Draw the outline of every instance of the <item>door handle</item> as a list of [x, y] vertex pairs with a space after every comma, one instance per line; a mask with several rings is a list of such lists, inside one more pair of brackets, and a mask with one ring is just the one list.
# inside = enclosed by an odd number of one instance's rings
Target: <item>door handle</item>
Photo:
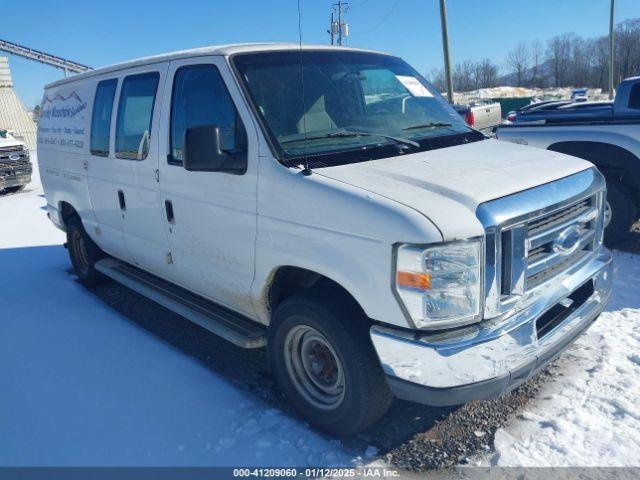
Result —
[[169, 223], [173, 224], [175, 223], [175, 219], [174, 214], [172, 202], [169, 200], [165, 200], [165, 208], [167, 220]]
[[126, 210], [126, 205], [124, 193], [122, 190], [118, 190], [118, 195], [119, 205], [121, 210], [124, 211]]

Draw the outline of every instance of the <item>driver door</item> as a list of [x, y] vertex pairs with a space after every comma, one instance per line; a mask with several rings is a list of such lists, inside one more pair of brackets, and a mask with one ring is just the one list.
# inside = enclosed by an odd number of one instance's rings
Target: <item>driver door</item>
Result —
[[[176, 283], [218, 303], [245, 314], [254, 314], [250, 298], [250, 290], [254, 274], [254, 257], [257, 213], [256, 198], [257, 166], [257, 133], [224, 57], [213, 56], [176, 60], [169, 66], [162, 110], [161, 127], [164, 131], [160, 167], [160, 187], [162, 203], [165, 209], [165, 231], [168, 237]], [[206, 125], [219, 126], [222, 149], [239, 153], [246, 162], [246, 170], [240, 174], [218, 172], [186, 171], [182, 163], [185, 134], [188, 128]]]

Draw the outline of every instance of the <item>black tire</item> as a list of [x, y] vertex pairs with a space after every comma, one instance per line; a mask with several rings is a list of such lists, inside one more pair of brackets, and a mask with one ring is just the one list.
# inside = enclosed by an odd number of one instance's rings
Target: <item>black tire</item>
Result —
[[[370, 339], [368, 323], [359, 308], [339, 292], [326, 292], [322, 294], [301, 294], [286, 300], [276, 308], [270, 325], [268, 344], [270, 365], [274, 375], [288, 400], [298, 414], [310, 424], [332, 435], [348, 435], [364, 430], [385, 414], [391, 404], [393, 397]], [[290, 360], [297, 350], [299, 331], [305, 332], [301, 338], [307, 339], [307, 344], [300, 348], [300, 352], [309, 351], [306, 345], [315, 341], [317, 332], [326, 340], [335, 355], [337, 368], [342, 370], [343, 386], [342, 393], [331, 397], [333, 403], [319, 406], [314, 396], [306, 393], [310, 388], [296, 378], [305, 376], [304, 359], [297, 366]], [[316, 378], [325, 372], [329, 377], [333, 369], [323, 367]], [[317, 383], [305, 382], [317, 391]], [[300, 353], [299, 357], [310, 358]], [[313, 366], [313, 360], [306, 362]], [[297, 376], [296, 371], [304, 372]], [[322, 351], [322, 344], [318, 350]]]
[[6, 187], [5, 190], [8, 193], [14, 193], [18, 192], [22, 190], [27, 186], [25, 185], [20, 185], [18, 186]]
[[613, 247], [621, 244], [629, 237], [629, 233], [633, 225], [637, 219], [637, 210], [635, 200], [631, 192], [623, 185], [615, 181], [609, 181], [607, 184], [607, 201], [611, 214], [611, 219], [608, 225], [605, 229], [604, 239], [605, 243], [608, 247]]
[[68, 220], [66, 227], [67, 239], [67, 245], [71, 262], [80, 282], [86, 286], [93, 286], [98, 284], [103, 281], [105, 277], [95, 269], [95, 263], [106, 256], [102, 250], [96, 245], [86, 232], [79, 217], [75, 215]]

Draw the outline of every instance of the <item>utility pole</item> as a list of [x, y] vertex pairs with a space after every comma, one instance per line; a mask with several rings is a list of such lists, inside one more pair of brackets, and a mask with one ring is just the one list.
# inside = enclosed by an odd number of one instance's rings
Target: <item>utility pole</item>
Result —
[[342, 9], [343, 7], [342, 0], [339, 0], [337, 5], [338, 7], [338, 23], [339, 27], [338, 40], [338, 45], [342, 46], [342, 23], [343, 25], [342, 18]]
[[[349, 3], [342, 0], [338, 0], [338, 2], [333, 5], [333, 9], [331, 16], [329, 33], [331, 38], [331, 45], [334, 45], [334, 37], [337, 36], [337, 44], [342, 46], [343, 42], [343, 38], [349, 37], [349, 24], [343, 20], [344, 18], [343, 12], [349, 9]], [[335, 12], [337, 9], [337, 22], [335, 19]]]
[[330, 35], [330, 45], [334, 46], [334, 37], [337, 32], [335, 28], [336, 23], [334, 19], [334, 13], [332, 10], [330, 17], [330, 27], [328, 31], [327, 31]]
[[447, 98], [449, 103], [453, 104], [453, 84], [449, 49], [448, 28], [447, 23], [446, 0], [440, 0], [441, 25], [444, 60], [447, 91]]
[[611, 0], [610, 13], [610, 20], [609, 43], [610, 56], [609, 61], [609, 99], [614, 99], [614, 59], [615, 53], [614, 30], [614, 0]]

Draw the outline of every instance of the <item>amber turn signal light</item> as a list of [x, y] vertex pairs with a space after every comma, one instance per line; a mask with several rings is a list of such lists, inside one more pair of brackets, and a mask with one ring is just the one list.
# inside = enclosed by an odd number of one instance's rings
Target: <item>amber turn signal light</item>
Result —
[[419, 289], [423, 290], [427, 290], [431, 289], [431, 278], [430, 274], [423, 273], [401, 272], [397, 272], [397, 284], [406, 287]]

